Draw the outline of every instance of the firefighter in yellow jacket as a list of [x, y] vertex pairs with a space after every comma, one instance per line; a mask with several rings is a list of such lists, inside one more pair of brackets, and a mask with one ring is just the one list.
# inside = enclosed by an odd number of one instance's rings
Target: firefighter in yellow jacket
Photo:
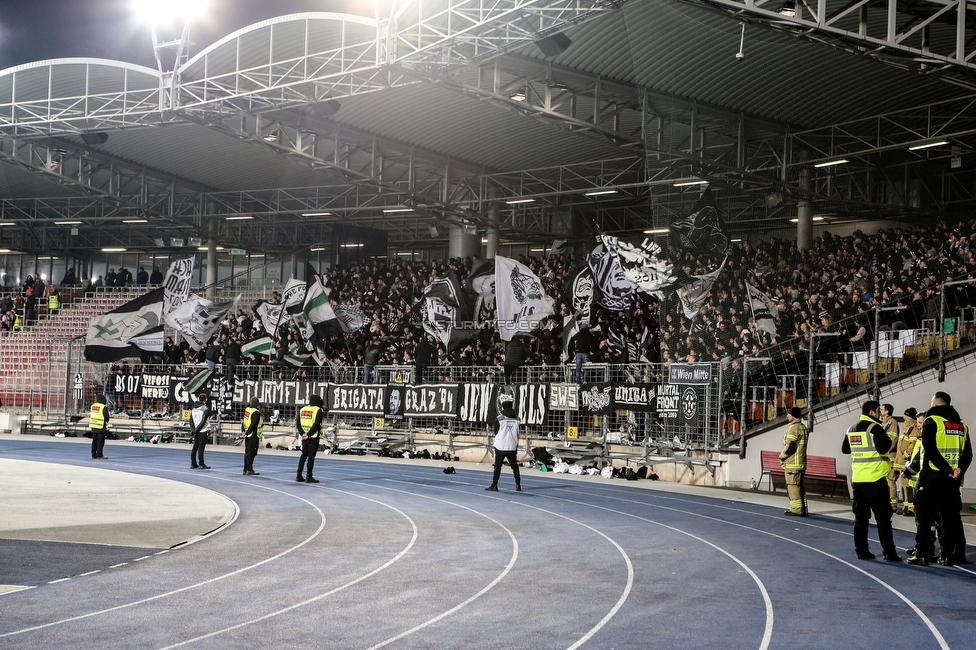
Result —
[[[890, 456], [894, 457], [898, 445], [899, 437], [899, 426], [897, 421], [894, 417], [894, 407], [890, 404], [882, 404], [881, 409], [881, 424], [891, 440]], [[894, 513], [898, 508], [898, 491], [897, 489], [899, 472], [892, 463], [892, 467], [887, 478], [890, 504]]]
[[915, 487], [904, 471], [907, 463], [911, 461], [913, 454], [921, 433], [921, 428], [916, 419], [918, 414], [916, 409], [910, 407], [906, 409], [903, 415], [904, 427], [899, 437], [897, 447], [893, 461], [893, 471], [899, 473], [903, 496], [902, 509], [898, 512], [904, 516], [914, 516], [913, 496]]
[[782, 466], [785, 472], [785, 478], [789, 499], [790, 509], [783, 513], [788, 516], [804, 516], [808, 515], [807, 501], [804, 486], [804, 478], [806, 466], [806, 453], [808, 441], [808, 430], [801, 420], [802, 414], [801, 409], [797, 407], [790, 407], [787, 412], [787, 418], [790, 424], [784, 438], [784, 448], [780, 455]]

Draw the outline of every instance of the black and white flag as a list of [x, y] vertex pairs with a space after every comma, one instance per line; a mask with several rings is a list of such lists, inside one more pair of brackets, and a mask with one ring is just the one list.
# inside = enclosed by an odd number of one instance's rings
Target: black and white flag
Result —
[[683, 274], [668, 260], [663, 250], [653, 239], [645, 238], [639, 243], [628, 241], [618, 237], [602, 234], [601, 239], [607, 250], [615, 256], [625, 278], [636, 290], [646, 294], [672, 289], [679, 283]]
[[496, 286], [497, 323], [500, 338], [504, 341], [511, 341], [516, 333], [531, 333], [541, 328], [542, 321], [554, 313], [554, 300], [545, 294], [540, 279], [527, 266], [509, 258], [496, 255], [495, 261], [496, 271]]
[[276, 334], [281, 319], [283, 314], [283, 304], [275, 304], [262, 300], [256, 306], [255, 311], [259, 317], [266, 333], [272, 336]]
[[171, 263], [168, 269], [163, 282], [163, 313], [167, 314], [179, 307], [188, 299], [194, 266], [194, 258], [181, 259]]
[[426, 289], [420, 305], [424, 330], [443, 343], [449, 351], [455, 349], [478, 333], [471, 322], [471, 307], [470, 302], [453, 271], [449, 271], [447, 276], [435, 279]]
[[234, 300], [218, 303], [202, 298], [196, 295], [192, 295], [178, 308], [164, 316], [166, 323], [181, 333], [191, 348], [198, 351], [203, 348], [220, 326], [221, 322], [236, 305], [241, 297], [240, 293]]
[[472, 271], [466, 282], [465, 289], [476, 297], [472, 315], [476, 326], [480, 327], [488, 321], [491, 310], [495, 304], [495, 295], [496, 273], [495, 260], [483, 260], [477, 259], [473, 262]]
[[748, 283], [746, 283], [750, 305], [757, 328], [768, 333], [772, 336], [777, 337], [778, 313], [772, 300], [762, 291]]
[[594, 295], [594, 280], [593, 273], [588, 266], [584, 266], [571, 276], [566, 285], [565, 291], [572, 301], [573, 314], [577, 323], [583, 326], [589, 326], [591, 321], [591, 314]]
[[718, 257], [726, 256], [731, 250], [731, 243], [724, 231], [722, 222], [713, 196], [710, 189], [706, 189], [692, 210], [691, 214], [672, 223], [670, 227], [672, 245], [678, 248], [711, 255]]
[[610, 311], [626, 311], [632, 308], [635, 300], [635, 291], [633, 286], [624, 275], [616, 256], [608, 252], [600, 243], [587, 258], [587, 263], [592, 273], [594, 302]]
[[348, 334], [356, 332], [362, 329], [367, 324], [367, 318], [359, 304], [336, 304], [333, 308], [343, 333]]
[[163, 348], [163, 324], [162, 315], [164, 288], [160, 287], [105, 314], [91, 319], [86, 336], [84, 355], [89, 362], [105, 363], [132, 357], [138, 358], [147, 353], [162, 354]]
[[689, 319], [694, 319], [699, 313], [701, 308], [706, 302], [712, 287], [721, 273], [728, 258], [725, 258], [719, 268], [709, 273], [702, 275], [690, 275], [690, 281], [680, 286], [677, 292], [681, 302], [685, 316]]

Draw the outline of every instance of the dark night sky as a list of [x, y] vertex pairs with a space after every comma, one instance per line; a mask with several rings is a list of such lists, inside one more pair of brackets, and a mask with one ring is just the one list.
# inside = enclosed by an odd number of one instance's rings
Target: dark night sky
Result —
[[[47, 59], [70, 57], [106, 58], [155, 67], [148, 26], [139, 22], [132, 9], [132, 0], [0, 0], [0, 70], [24, 63]], [[197, 44], [191, 50], [191, 55], [224, 36], [247, 25], [276, 16], [309, 11], [331, 11], [373, 16], [372, 3], [367, 0], [208, 0], [207, 15], [191, 25], [189, 38]], [[174, 25], [167, 31], [160, 31], [161, 40], [178, 37], [178, 26]]]

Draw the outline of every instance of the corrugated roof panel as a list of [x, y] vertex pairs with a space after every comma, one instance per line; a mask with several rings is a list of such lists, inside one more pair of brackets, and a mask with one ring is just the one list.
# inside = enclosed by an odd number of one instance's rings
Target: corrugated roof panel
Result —
[[[746, 26], [743, 61], [734, 56], [739, 50], [741, 22], [725, 15], [675, 0], [645, 0], [627, 3], [615, 15], [587, 23], [567, 33], [574, 43], [553, 62], [661, 91], [806, 127], [818, 126], [883, 112], [895, 106], [910, 106], [966, 94], [965, 90], [828, 46], [802, 40], [753, 23]], [[525, 54], [538, 57], [538, 50], [526, 48]]]
[[553, 125], [436, 85], [424, 84], [399, 88], [341, 100], [342, 107], [335, 117], [338, 122], [403, 142], [416, 144], [443, 154], [482, 165], [489, 170], [511, 170], [579, 162], [620, 155], [620, 150], [608, 142], [594, 137], [571, 133]]

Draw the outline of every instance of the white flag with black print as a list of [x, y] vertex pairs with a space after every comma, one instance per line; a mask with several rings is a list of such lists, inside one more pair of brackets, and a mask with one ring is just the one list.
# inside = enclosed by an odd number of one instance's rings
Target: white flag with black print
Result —
[[167, 314], [180, 306], [188, 299], [194, 266], [194, 258], [181, 259], [171, 263], [164, 278], [163, 285], [164, 292], [163, 297], [163, 313]]
[[625, 277], [636, 290], [648, 294], [674, 288], [679, 282], [682, 275], [667, 258], [663, 250], [653, 239], [645, 238], [638, 244], [611, 235], [601, 234], [601, 239], [607, 250], [615, 256]]
[[86, 360], [99, 363], [113, 362], [125, 358], [138, 358], [147, 353], [161, 354], [163, 350], [163, 330], [162, 313], [164, 289], [161, 287], [135, 299], [105, 314], [91, 319], [88, 328], [84, 353]]
[[768, 333], [772, 336], [777, 337], [778, 313], [772, 300], [762, 291], [748, 283], [746, 283], [750, 305], [757, 328]]
[[498, 329], [500, 337], [503, 341], [511, 341], [516, 333], [530, 333], [540, 329], [543, 320], [554, 313], [554, 300], [545, 294], [540, 279], [526, 266], [514, 260], [496, 255], [495, 261], [496, 271], [496, 281], [495, 285]]
[[365, 314], [359, 304], [335, 304], [334, 309], [335, 313], [343, 332], [346, 334], [354, 333], [362, 329], [366, 324], [367, 320]]
[[221, 323], [230, 311], [234, 309], [241, 297], [241, 293], [233, 300], [220, 303], [216, 303], [192, 294], [185, 303], [169, 314], [163, 314], [166, 323], [181, 333], [191, 348], [195, 350], [201, 350], [219, 328]]
[[697, 316], [708, 298], [712, 287], [721, 273], [728, 258], [725, 258], [719, 268], [707, 274], [690, 276], [691, 281], [679, 287], [677, 293], [680, 299], [686, 318], [693, 319]]
[[465, 289], [476, 296], [473, 312], [473, 319], [476, 327], [482, 327], [490, 318], [491, 312], [495, 305], [495, 284], [496, 280], [495, 259], [487, 260], [475, 259], [472, 265], [472, 271], [467, 280]]

